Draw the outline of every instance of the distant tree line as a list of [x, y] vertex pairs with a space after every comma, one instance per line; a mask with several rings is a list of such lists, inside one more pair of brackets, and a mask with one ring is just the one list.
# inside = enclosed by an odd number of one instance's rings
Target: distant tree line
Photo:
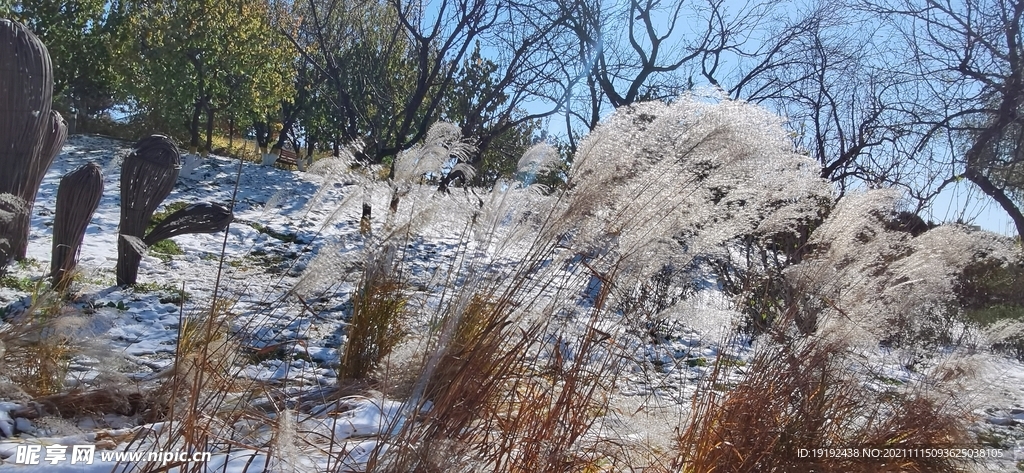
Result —
[[701, 86], [719, 87], [730, 96], [763, 105], [786, 118], [796, 147], [819, 161], [820, 175], [833, 181], [841, 194], [855, 188], [896, 186], [905, 190], [913, 213], [926, 209], [944, 188], [965, 181], [997, 202], [1023, 234], [1024, 55], [1021, 0], [816, 0], [727, 2], [723, 0], [630, 0], [626, 3], [595, 0], [345, 0], [19, 0], [0, 8], [0, 14], [26, 23], [46, 42], [54, 61], [55, 106], [87, 120], [102, 116], [117, 105], [199, 150], [210, 147], [213, 133], [251, 132], [262, 147], [330, 151], [358, 142], [360, 159], [383, 164], [422, 140], [432, 123], [442, 120], [457, 124], [477, 144], [475, 184], [484, 185], [512, 172], [522, 152], [552, 129], [563, 128], [557, 139], [569, 166], [578, 139], [594, 128], [611, 110], [645, 100], [672, 100], [685, 90]]

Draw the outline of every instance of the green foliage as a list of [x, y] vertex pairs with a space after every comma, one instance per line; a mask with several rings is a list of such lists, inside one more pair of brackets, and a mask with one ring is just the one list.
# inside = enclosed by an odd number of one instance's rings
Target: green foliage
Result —
[[191, 299], [191, 294], [172, 284], [162, 284], [154, 282], [136, 284], [133, 288], [134, 293], [163, 293], [160, 299], [160, 303], [180, 305], [183, 302]]
[[0, 278], [0, 287], [4, 287], [23, 292], [32, 292], [36, 287], [36, 283], [29, 278], [25, 277], [18, 277], [8, 274]]
[[270, 5], [265, 1], [254, 2], [233, 0], [221, 2], [189, 1], [152, 2], [128, 1], [127, 30], [134, 40], [120, 51], [128, 60], [122, 62], [126, 79], [123, 94], [125, 99], [136, 104], [141, 113], [157, 113], [172, 134], [189, 136], [191, 146], [198, 146], [200, 114], [212, 115], [215, 111], [238, 117], [262, 116], [291, 93], [291, 74], [288, 67], [295, 55], [270, 24]]
[[160, 223], [173, 213], [183, 209], [189, 205], [189, 203], [184, 201], [178, 201], [170, 203], [164, 205], [164, 209], [156, 212], [152, 216], [148, 225], [147, 231], [151, 229], [155, 226]]
[[[171, 239], [165, 239], [150, 245], [149, 250], [153, 254], [164, 261], [169, 261], [171, 256], [184, 254], [183, 250]], [[173, 213], [186, 207], [189, 203], [182, 201], [170, 203], [165, 205], [163, 210], [155, 213], [151, 218], [147, 230], [148, 231], [161, 222]]]
[[106, 305], [107, 307], [119, 309], [117, 310], [122, 311], [127, 311], [128, 309], [127, 305], [122, 301], [119, 301], [116, 303], [112, 301], [108, 301]]
[[516, 172], [518, 160], [534, 143], [534, 137], [540, 133], [543, 125], [540, 120], [529, 120], [510, 127], [506, 125], [508, 118], [500, 112], [510, 97], [500, 83], [497, 75], [499, 68], [497, 64], [482, 56], [478, 41], [473, 52], [465, 61], [456, 76], [452, 92], [445, 97], [443, 118], [460, 126], [464, 135], [477, 139], [480, 152], [473, 163], [477, 173], [473, 180], [473, 185], [484, 186], [492, 184], [499, 178], [513, 178]]
[[451, 94], [446, 99], [445, 119], [470, 125], [473, 129], [495, 121], [499, 109], [508, 99], [507, 93], [501, 89], [495, 76], [498, 69], [498, 65], [482, 56], [479, 41], [475, 44], [474, 52], [464, 61]]
[[155, 292], [160, 291], [161, 287], [158, 283], [139, 283], [131, 288], [137, 293], [141, 293], [142, 294]]
[[171, 239], [166, 239], [155, 243], [149, 247], [150, 252], [151, 252], [165, 261], [169, 260], [171, 256], [184, 254], [183, 250]]
[[[35, 279], [25, 276], [16, 276], [8, 272], [0, 272], [0, 287], [4, 287], [16, 290], [22, 292], [31, 293], [35, 298], [44, 288], [42, 279]], [[27, 258], [15, 262], [17, 268], [23, 272], [25, 271], [34, 272], [42, 268], [38, 260], [31, 258]]]
[[686, 360], [687, 366], [692, 367], [704, 367], [708, 366], [708, 362], [706, 358], [699, 357], [697, 358], [691, 358]]
[[999, 305], [995, 306], [987, 307], [967, 311], [967, 316], [969, 320], [973, 321], [985, 326], [990, 325], [996, 322], [1006, 320], [1019, 320], [1024, 321], [1024, 307], [1009, 305]]
[[965, 315], [969, 321], [985, 326], [1004, 320], [1015, 320], [1024, 319], [1024, 268], [1014, 264], [999, 264], [989, 261], [983, 261], [967, 267], [959, 277], [955, 287], [958, 295], [956, 303], [964, 309]]
[[287, 243], [293, 243], [297, 241], [298, 237], [296, 234], [292, 234], [280, 232], [258, 222], [252, 222], [236, 219], [235, 222], [248, 225], [258, 232]]
[[[293, 105], [302, 109], [301, 124], [305, 131], [314, 135], [341, 136], [347, 141], [364, 140], [365, 155], [379, 161], [385, 155], [378, 156], [380, 150], [408, 140], [403, 127], [407, 105], [416, 92], [417, 66], [411, 43], [405, 35], [397, 14], [388, 2], [380, 0], [365, 2], [331, 2], [316, 0], [308, 2], [296, 2], [291, 14], [299, 24], [293, 36], [309, 62], [301, 62], [296, 88], [299, 99]], [[415, 121], [423, 121], [428, 112], [418, 107], [410, 117]], [[314, 18], [313, 8], [317, 14], [325, 16], [318, 32], [316, 24], [302, 19]], [[426, 94], [430, 101], [441, 84], [431, 84]]]
[[115, 10], [106, 8], [109, 2], [101, 0], [18, 0], [9, 8], [0, 7], [0, 17], [8, 16], [25, 24], [37, 34], [47, 47], [53, 64], [54, 82], [54, 99], [65, 114], [70, 106], [90, 116], [111, 107], [114, 93], [121, 81], [121, 77], [115, 67], [114, 52], [122, 38], [120, 34], [121, 18]]
[[258, 268], [269, 274], [281, 274], [290, 268], [292, 261], [281, 254], [277, 253], [268, 253], [261, 250], [255, 250], [241, 258], [233, 259], [228, 262], [230, 266], [241, 269]]

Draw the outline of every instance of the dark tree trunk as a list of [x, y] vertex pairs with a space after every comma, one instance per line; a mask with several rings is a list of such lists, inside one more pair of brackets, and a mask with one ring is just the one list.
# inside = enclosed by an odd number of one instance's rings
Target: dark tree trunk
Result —
[[1018, 237], [1024, 237], [1024, 214], [1008, 194], [1001, 188], [996, 185], [986, 176], [975, 169], [968, 167], [964, 175], [964, 177], [976, 185], [983, 192], [997, 202], [1008, 215], [1014, 223]]
[[360, 221], [360, 233], [365, 236], [370, 233], [371, 229], [371, 218], [372, 208], [370, 204], [364, 202], [362, 205], [362, 213]]
[[212, 137], [214, 125], [214, 118], [215, 114], [213, 109], [208, 106], [206, 112], [207, 117], [206, 124], [206, 138], [205, 147], [203, 153], [204, 156], [212, 152]]
[[[993, 145], [1003, 139], [1008, 131], [1018, 120], [1018, 112], [1024, 103], [1024, 66], [1012, 71], [1004, 85], [1005, 91], [1002, 96], [994, 118], [987, 128], [977, 135], [971, 147], [966, 154], [966, 168], [964, 177], [979, 187], [979, 189], [998, 203], [1014, 222], [1018, 237], [1024, 238], [1024, 216], [1020, 208], [1006, 192], [990, 180], [981, 170], [984, 166], [983, 157]], [[1012, 64], [1018, 64], [1022, 59], [1016, 56], [1016, 42], [1010, 44]], [[1024, 4], [1017, 7], [1024, 10]]]
[[254, 122], [255, 138], [262, 152], [266, 152], [266, 150], [269, 146], [270, 138], [270, 126], [265, 122]]
[[[287, 120], [282, 123], [282, 128], [278, 136], [277, 140], [272, 149], [274, 150], [278, 150], [282, 149], [289, 141], [289, 135], [291, 135], [292, 128], [294, 125], [294, 120]], [[294, 138], [290, 141], [294, 142]]]
[[188, 129], [190, 136], [189, 149], [189, 153], [196, 153], [199, 147], [200, 133], [200, 118], [202, 111], [202, 106], [198, 101], [194, 107], [191, 119], [188, 125]]

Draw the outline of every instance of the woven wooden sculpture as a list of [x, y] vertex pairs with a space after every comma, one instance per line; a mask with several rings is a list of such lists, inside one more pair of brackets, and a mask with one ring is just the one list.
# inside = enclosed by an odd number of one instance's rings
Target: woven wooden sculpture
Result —
[[47, 169], [62, 146], [66, 135], [66, 125], [60, 115], [51, 111], [53, 79], [50, 59], [45, 47], [35, 35], [20, 23], [4, 19], [0, 23], [0, 195], [7, 194], [14, 197], [5, 199], [18, 205], [7, 205], [10, 215], [0, 219], [0, 270], [13, 259], [24, 259], [27, 248], [31, 213], [36, 194]]
[[73, 271], [77, 265], [79, 251], [88, 225], [101, 199], [103, 191], [103, 180], [100, 166], [94, 163], [88, 163], [77, 170], [67, 174], [61, 179], [56, 199], [56, 215], [53, 228], [51, 268], [51, 285], [62, 292], [70, 282]]
[[121, 197], [120, 236], [118, 240], [118, 259], [116, 273], [117, 285], [135, 285], [137, 278], [138, 266], [142, 257], [140, 247], [148, 223], [155, 210], [170, 193], [178, 177], [180, 166], [180, 159], [177, 147], [169, 138], [159, 135], [152, 135], [138, 141], [131, 154], [124, 160], [120, 177]]
[[232, 220], [232, 212], [225, 206], [214, 203], [203, 202], [201, 203], [191, 204], [169, 215], [160, 223], [154, 227], [144, 239], [145, 245], [150, 246], [165, 239], [184, 234], [197, 233], [213, 233], [225, 230]]

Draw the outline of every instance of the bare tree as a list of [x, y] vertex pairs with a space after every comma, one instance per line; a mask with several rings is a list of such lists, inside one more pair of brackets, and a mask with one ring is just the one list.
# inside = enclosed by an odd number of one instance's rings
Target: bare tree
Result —
[[1021, 31], [1024, 0], [896, 0], [888, 2], [866, 2], [863, 9], [887, 20], [887, 25], [899, 41], [898, 48], [906, 53], [904, 59], [915, 82], [914, 94], [904, 98], [920, 113], [918, 124], [926, 127], [915, 149], [921, 151], [933, 147], [945, 148], [950, 157], [949, 163], [953, 171], [944, 183], [966, 179], [999, 204], [1012, 220], [1019, 235], [1024, 235], [1024, 215], [1019, 201], [1015, 200], [1000, 177], [1000, 170], [1020, 164], [1022, 142], [1018, 139], [1024, 105], [1024, 50]]
[[[432, 123], [440, 119], [445, 99], [454, 92], [459, 70], [478, 42], [499, 53], [492, 61], [498, 66], [490, 92], [477, 97], [465, 116], [470, 117], [463, 125], [464, 132], [476, 135], [483, 150], [493, 138], [524, 123], [554, 114], [567, 99], [570, 86], [578, 77], [567, 76], [556, 62], [562, 59], [565, 25], [572, 12], [558, 10], [557, 4], [541, 2], [493, 2], [486, 0], [443, 0], [427, 12], [419, 1], [399, 0], [354, 4], [333, 0], [307, 0], [300, 3], [302, 22], [298, 31], [289, 33], [293, 43], [326, 80], [333, 114], [341, 119], [340, 132], [345, 141], [364, 143], [366, 158], [378, 163], [421, 141]], [[546, 106], [524, 113], [526, 102], [542, 98]]]
[[784, 14], [790, 6], [772, 2], [749, 1], [738, 5], [717, 0], [690, 3], [682, 1], [631, 0], [625, 8], [613, 8], [597, 0], [559, 0], [564, 9], [577, 12], [577, 19], [571, 23], [580, 57], [584, 58], [589, 66], [588, 76], [577, 89], [566, 115], [570, 138], [576, 123], [592, 130], [608, 107], [615, 108], [647, 100], [672, 100], [682, 92], [699, 85], [719, 87], [732, 96], [757, 101], [782, 97], [793, 78], [781, 79], [780, 74], [803, 60], [791, 57], [796, 45], [812, 28], [816, 19], [811, 14], [804, 20], [789, 20]]
[[928, 169], [913, 159], [913, 142], [919, 138], [919, 112], [905, 102], [906, 94], [914, 88], [914, 81], [896, 65], [885, 44], [877, 36], [878, 17], [867, 17], [844, 4], [827, 1], [810, 5], [805, 11], [796, 12], [787, 23], [778, 24], [769, 36], [778, 39], [763, 45], [728, 89], [732, 96], [763, 104], [787, 117], [797, 146], [819, 162], [821, 176], [835, 183], [842, 196], [850, 186], [901, 186], [918, 198], [919, 206], [933, 197], [934, 186], [927, 182]]
[[818, 161], [821, 176], [834, 182], [841, 195], [852, 187], [903, 187], [921, 211], [942, 188], [942, 174], [950, 169], [950, 161], [941, 159], [942, 147], [925, 139], [928, 134], [928, 104], [921, 99], [921, 73], [908, 68], [909, 61], [901, 55], [906, 48], [888, 40], [894, 31], [886, 18], [869, 14], [849, 2], [830, 0], [785, 3], [750, 1], [738, 4], [716, 0], [694, 3], [675, 1], [632, 0], [618, 11], [594, 0], [561, 0], [564, 6], [582, 13], [573, 25], [581, 56], [592, 56], [590, 75], [578, 87], [566, 115], [570, 140], [578, 126], [590, 130], [608, 109], [646, 100], [671, 100], [682, 91], [704, 84], [720, 88], [727, 96], [758, 103], [785, 116], [794, 137], [794, 145]]

